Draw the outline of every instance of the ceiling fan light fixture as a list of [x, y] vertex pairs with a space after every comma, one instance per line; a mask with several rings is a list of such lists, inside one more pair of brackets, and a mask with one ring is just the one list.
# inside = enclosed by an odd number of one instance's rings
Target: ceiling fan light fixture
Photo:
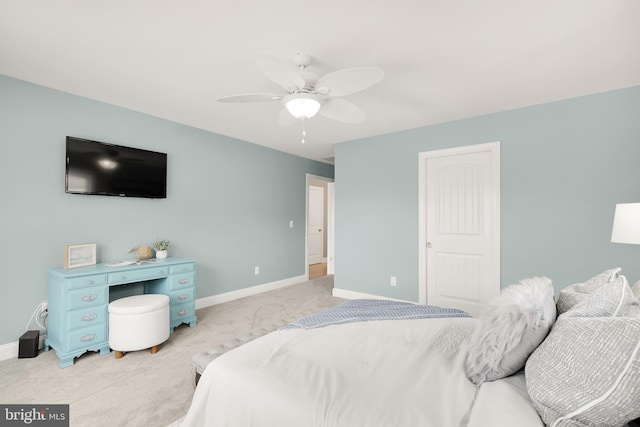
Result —
[[285, 107], [292, 116], [301, 119], [308, 119], [316, 115], [321, 106], [320, 101], [310, 94], [297, 94], [286, 98]]

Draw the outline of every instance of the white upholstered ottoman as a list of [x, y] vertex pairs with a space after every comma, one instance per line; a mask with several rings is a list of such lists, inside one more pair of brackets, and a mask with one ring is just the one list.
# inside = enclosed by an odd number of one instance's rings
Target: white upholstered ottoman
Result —
[[170, 323], [169, 296], [162, 294], [146, 294], [116, 299], [108, 305], [109, 316], [109, 345], [115, 352], [116, 359], [122, 358], [124, 352], [151, 348], [151, 353], [157, 353], [159, 344], [167, 340], [170, 334]]

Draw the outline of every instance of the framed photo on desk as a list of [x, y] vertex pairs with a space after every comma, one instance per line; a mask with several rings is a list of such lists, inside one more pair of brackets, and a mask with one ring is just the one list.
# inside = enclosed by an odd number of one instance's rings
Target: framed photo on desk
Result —
[[94, 265], [96, 264], [96, 243], [87, 243], [83, 244], [77, 244], [65, 245], [64, 265], [64, 269], [67, 269], [85, 266]]

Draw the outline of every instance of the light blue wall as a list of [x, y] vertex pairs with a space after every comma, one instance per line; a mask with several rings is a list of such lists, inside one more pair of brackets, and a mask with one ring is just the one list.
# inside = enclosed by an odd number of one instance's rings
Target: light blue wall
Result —
[[[631, 283], [640, 279], [640, 246], [610, 243], [610, 237], [615, 203], [640, 201], [640, 86], [599, 94], [338, 144], [336, 150], [336, 249], [335, 284], [337, 288], [414, 301], [418, 301], [418, 152], [497, 141], [501, 142], [501, 284], [505, 286], [527, 277], [545, 274], [553, 280], [556, 291], [568, 285], [588, 278], [608, 268], [620, 266]], [[398, 276], [398, 287], [389, 287], [390, 275]]]
[[[305, 274], [305, 227], [306, 173], [332, 177], [334, 167], [99, 102], [0, 76], [0, 201], [1, 280], [0, 285], [0, 344], [17, 341], [36, 306], [47, 297], [47, 269], [62, 265], [64, 244], [97, 242], [99, 263], [130, 258], [127, 250], [137, 244], [150, 244], [157, 238], [172, 239], [171, 255], [197, 260], [197, 298], [204, 297]], [[168, 153], [168, 198], [161, 200], [74, 195], [64, 193], [65, 135], [160, 151]], [[256, 265], [262, 270], [258, 277], [253, 274]], [[289, 220], [294, 220], [297, 227], [289, 229]]]

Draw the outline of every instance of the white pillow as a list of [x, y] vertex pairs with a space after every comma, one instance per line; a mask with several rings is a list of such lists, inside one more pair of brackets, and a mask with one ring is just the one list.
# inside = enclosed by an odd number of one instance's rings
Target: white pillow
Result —
[[502, 289], [501, 294], [493, 300], [490, 308], [481, 318], [477, 327], [471, 337], [465, 366], [467, 376], [473, 383], [478, 384], [506, 377], [523, 368], [528, 357], [546, 337], [556, 318], [556, 306], [554, 300], [554, 289], [550, 278], [544, 277], [535, 277], [522, 280], [517, 284]]

